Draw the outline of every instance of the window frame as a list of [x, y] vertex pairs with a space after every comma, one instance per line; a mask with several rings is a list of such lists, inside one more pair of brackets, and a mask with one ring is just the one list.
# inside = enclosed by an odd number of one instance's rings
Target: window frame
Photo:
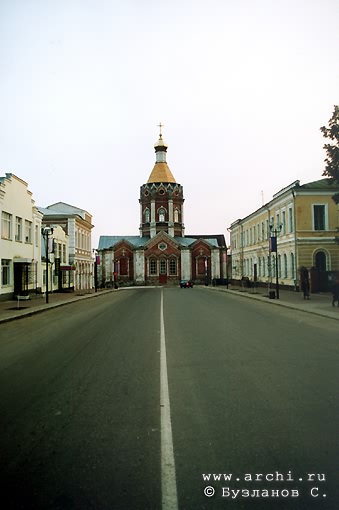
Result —
[[12, 240], [12, 214], [9, 213], [5, 211], [2, 211], [1, 220], [1, 238], [5, 240]]

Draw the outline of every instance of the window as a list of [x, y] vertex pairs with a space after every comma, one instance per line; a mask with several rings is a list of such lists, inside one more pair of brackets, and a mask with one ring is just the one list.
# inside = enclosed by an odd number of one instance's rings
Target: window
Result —
[[288, 278], [288, 271], [287, 260], [287, 256], [285, 253], [283, 257], [284, 259], [284, 278]]
[[39, 226], [37, 225], [35, 225], [35, 246], [38, 247], [39, 245], [39, 240], [40, 236], [39, 231]]
[[65, 243], [62, 247], [62, 259], [63, 263], [66, 263], [66, 247]]
[[149, 262], [149, 269], [150, 275], [156, 275], [157, 273], [157, 263], [156, 259], [152, 258]]
[[21, 242], [22, 240], [22, 218], [18, 217], [16, 217], [16, 222], [15, 237], [15, 241], [17, 241]]
[[25, 220], [25, 242], [31, 244], [32, 242], [32, 222], [27, 220]]
[[11, 260], [7, 259], [2, 259], [1, 262], [1, 282], [3, 286], [11, 285], [10, 284], [10, 266]]
[[261, 236], [263, 242], [265, 238], [264, 222], [261, 223], [261, 229], [262, 231]]
[[315, 205], [313, 206], [314, 226], [314, 230], [325, 230], [325, 205]]
[[289, 227], [289, 231], [290, 233], [293, 232], [293, 216], [292, 209], [291, 206], [288, 210], [288, 217]]
[[278, 258], [278, 275], [280, 279], [281, 277], [281, 256], [279, 253]]
[[262, 275], [263, 277], [266, 276], [265, 260], [265, 257], [263, 257], [262, 260]]
[[292, 252], [291, 254], [291, 270], [292, 276], [294, 279], [295, 275], [294, 259], [294, 255]]
[[282, 213], [282, 235], [285, 235], [286, 233], [286, 213], [284, 210]]
[[176, 275], [177, 273], [177, 260], [175, 258], [171, 258], [169, 261], [169, 271], [170, 275]]
[[2, 212], [2, 238], [4, 239], [11, 240], [12, 236], [11, 228], [12, 224], [12, 215], [6, 212]]
[[149, 223], [150, 221], [150, 212], [148, 208], [145, 211], [145, 223]]
[[316, 253], [315, 258], [315, 267], [320, 271], [326, 271], [326, 254], [322, 251], [320, 251]]
[[174, 212], [174, 221], [175, 223], [179, 222], [179, 213], [178, 209], [175, 209]]
[[165, 222], [165, 211], [162, 207], [159, 211], [159, 222]]

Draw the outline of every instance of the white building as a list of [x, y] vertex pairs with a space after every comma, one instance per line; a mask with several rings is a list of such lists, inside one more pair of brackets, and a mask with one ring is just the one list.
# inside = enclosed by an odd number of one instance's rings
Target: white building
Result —
[[77, 207], [61, 202], [59, 202], [43, 208], [38, 208], [43, 214], [43, 226], [49, 226], [60, 225], [68, 236], [69, 250], [69, 258], [68, 263], [74, 270], [74, 286], [75, 290], [88, 290], [94, 287], [94, 266], [91, 242], [91, 231], [94, 226], [92, 223], [92, 215], [86, 211]]
[[13, 174], [7, 172], [4, 177], [0, 177], [0, 202], [1, 224], [0, 247], [1, 268], [0, 289], [0, 299], [6, 299], [16, 296], [27, 296], [31, 293], [40, 291], [42, 285], [41, 268], [41, 229], [42, 215], [36, 207], [27, 183]]
[[[74, 290], [74, 267], [69, 264], [69, 247], [68, 236], [60, 225], [55, 225], [52, 230], [48, 228], [49, 232], [48, 241], [48, 251], [46, 251], [47, 238], [45, 232], [41, 237], [42, 241], [41, 242], [42, 249], [41, 253], [42, 265], [42, 292], [46, 292], [46, 281], [47, 283], [46, 272], [48, 266], [48, 288], [49, 292], [72, 290]], [[46, 264], [46, 259], [49, 262]]]

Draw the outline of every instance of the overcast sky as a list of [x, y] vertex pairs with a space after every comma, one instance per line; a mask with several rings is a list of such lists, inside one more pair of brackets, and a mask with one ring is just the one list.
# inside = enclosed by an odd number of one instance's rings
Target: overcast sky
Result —
[[320, 126], [327, 124], [335, 104], [339, 104], [339, 0], [157, 0], [0, 0], [0, 176], [10, 171], [27, 182], [37, 205], [44, 207], [60, 200], [87, 210], [94, 216], [93, 247], [97, 246], [99, 235], [139, 235], [139, 187], [146, 182], [155, 162], [154, 145], [158, 137], [160, 120], [164, 125], [163, 136], [169, 147], [167, 161], [175, 179], [184, 186], [186, 234], [225, 233], [233, 221], [249, 214], [271, 199], [273, 194], [297, 179], [304, 183], [322, 178], [325, 154]]

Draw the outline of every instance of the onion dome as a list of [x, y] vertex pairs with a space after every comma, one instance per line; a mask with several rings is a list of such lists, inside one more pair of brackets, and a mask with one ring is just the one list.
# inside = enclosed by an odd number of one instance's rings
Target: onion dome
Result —
[[154, 145], [156, 156], [156, 161], [147, 183], [176, 183], [172, 173], [166, 162], [166, 153], [168, 147], [163, 140], [161, 130], [162, 125], [160, 122], [160, 132], [158, 141]]

